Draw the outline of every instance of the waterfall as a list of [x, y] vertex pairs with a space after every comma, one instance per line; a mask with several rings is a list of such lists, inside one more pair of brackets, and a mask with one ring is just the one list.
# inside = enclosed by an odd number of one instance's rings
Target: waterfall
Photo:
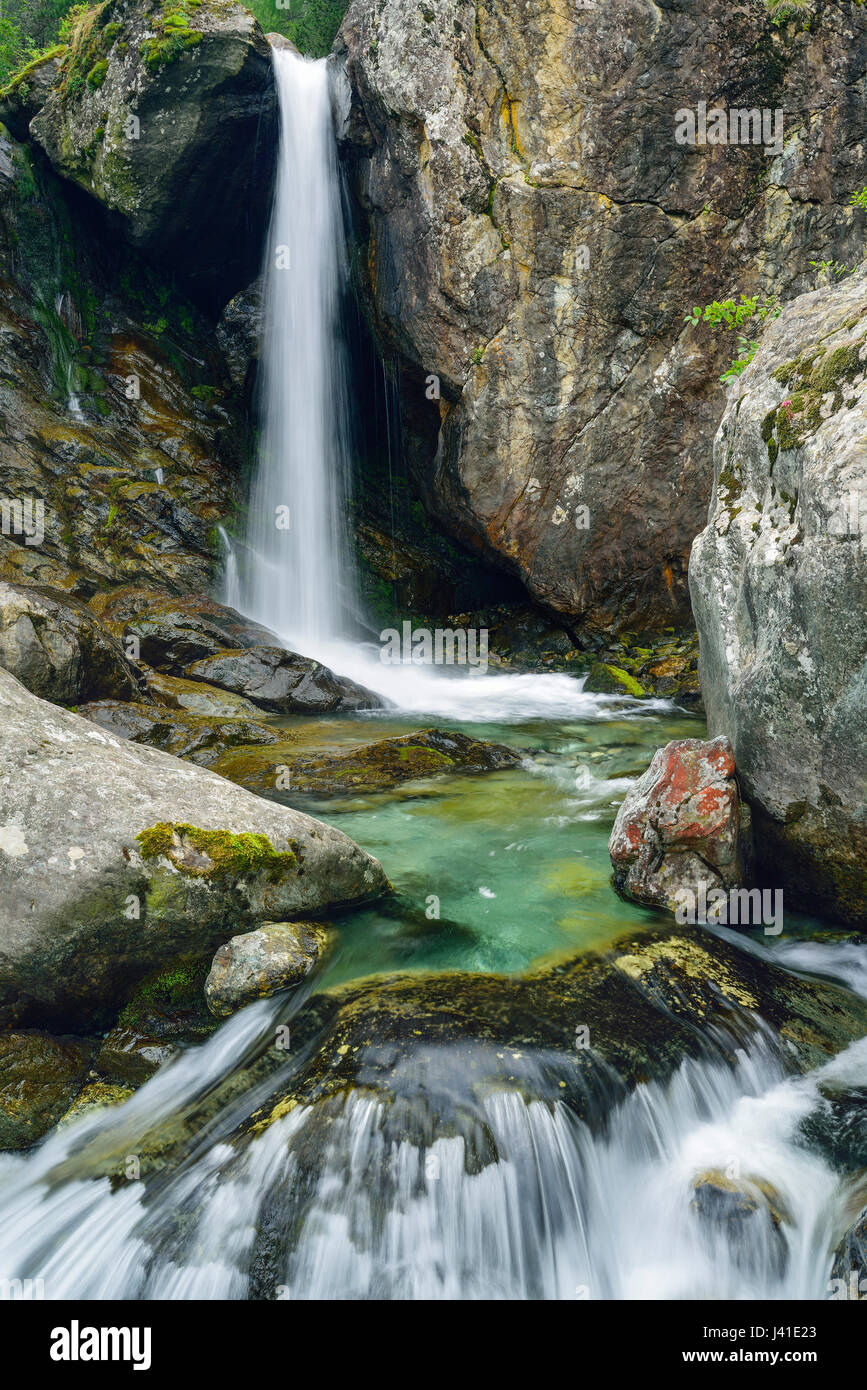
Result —
[[279, 47], [273, 53], [280, 114], [280, 149], [274, 202], [266, 247], [261, 395], [262, 437], [246, 535], [248, 557], [237, 598], [247, 613], [308, 654], [342, 633], [342, 611], [352, 602], [345, 538], [349, 451], [347, 372], [339, 325], [340, 302], [347, 280], [338, 170], [326, 60], [310, 61]]
[[[544, 1059], [522, 1061], [521, 1089], [475, 1095], [466, 1053], [444, 1051], [436, 1076], [475, 1114], [490, 1142], [489, 1161], [480, 1164], [461, 1135], [436, 1134], [430, 1055], [422, 1049], [414, 1063], [413, 1123], [403, 1139], [388, 1122], [393, 1107], [370, 1092], [349, 1093], [336, 1103], [297, 1107], [244, 1143], [232, 1131], [268, 1092], [228, 1085], [222, 1109], [203, 1125], [194, 1105], [236, 1067], [271, 1046], [281, 1001], [259, 1001], [228, 1021], [212, 1039], [164, 1068], [121, 1107], [80, 1117], [28, 1155], [0, 1155], [0, 1267], [6, 1277], [42, 1280], [46, 1299], [287, 1298], [726, 1299], [827, 1298], [833, 1246], [846, 1225], [852, 1190], [821, 1154], [803, 1144], [801, 1124], [823, 1108], [823, 1088], [844, 1091], [863, 1081], [867, 1041], [859, 1041], [810, 1076], [788, 1077], [760, 1037], [733, 1068], [711, 1059], [686, 1060], [668, 1084], [644, 1084], [614, 1107], [604, 1128], [594, 1132], [565, 1105], [534, 1099], [534, 1065], [544, 1071]], [[759, 1210], [739, 1221], [709, 1219], [696, 1207], [695, 1180], [704, 1172], [725, 1170], [735, 1160], [749, 1181], [770, 1186], [784, 1218], [777, 1229]], [[145, 1162], [140, 1179], [116, 1182], [130, 1159], [158, 1144], [163, 1125], [168, 1135], [191, 1134], [187, 1156], [166, 1168]]]

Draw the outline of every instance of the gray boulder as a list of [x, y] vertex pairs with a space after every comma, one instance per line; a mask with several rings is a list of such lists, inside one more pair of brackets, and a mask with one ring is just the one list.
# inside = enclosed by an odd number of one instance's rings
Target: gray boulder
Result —
[[269, 45], [251, 12], [229, 0], [206, 0], [186, 10], [153, 4], [150, 0], [110, 0], [73, 22], [63, 73], [30, 123], [30, 131], [59, 173], [75, 182], [113, 213], [132, 244], [185, 276], [202, 295], [221, 303], [251, 280], [259, 268], [261, 232], [268, 210], [276, 137], [276, 100]]
[[245, 697], [261, 708], [276, 713], [307, 712], [325, 712], [381, 708], [383, 703], [377, 695], [315, 661], [279, 647], [260, 646], [243, 650], [228, 650], [192, 663], [184, 671], [187, 677], [204, 681]]
[[327, 943], [327, 927], [308, 923], [266, 923], [253, 931], [233, 937], [217, 950], [205, 984], [205, 997], [209, 1010], [217, 1017], [227, 1016], [252, 1001], [299, 985], [311, 971], [325, 950]]
[[763, 878], [787, 892], [789, 906], [827, 913], [854, 924], [867, 917], [867, 549], [867, 269], [833, 287], [797, 298], [765, 332], [759, 350], [729, 402], [714, 443], [715, 480], [707, 527], [695, 541], [690, 562], [690, 585], [700, 640], [700, 675], [710, 734], [726, 734], [733, 745], [742, 789], [753, 810], [757, 860]]
[[134, 701], [139, 698], [139, 677], [117, 640], [104, 630], [88, 609], [65, 594], [0, 582], [0, 665], [13, 675], [32, 692], [56, 703], [71, 704], [106, 698]]
[[325, 916], [338, 905], [372, 899], [387, 887], [381, 866], [344, 834], [292, 809], [268, 803], [212, 773], [155, 750], [118, 739], [88, 721], [37, 699], [5, 672], [0, 672], [0, 962], [0, 1025], [36, 1016], [76, 1024], [109, 1018], [131, 984], [178, 954], [211, 951], [233, 934], [263, 921]]

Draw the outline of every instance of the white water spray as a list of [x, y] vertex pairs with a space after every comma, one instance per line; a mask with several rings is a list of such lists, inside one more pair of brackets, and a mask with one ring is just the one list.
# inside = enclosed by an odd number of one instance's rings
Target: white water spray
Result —
[[243, 610], [307, 654], [340, 634], [342, 611], [349, 600], [345, 537], [345, 509], [349, 451], [347, 378], [339, 329], [340, 298], [347, 281], [337, 162], [326, 61], [308, 61], [283, 48], [273, 53], [280, 112], [280, 147], [275, 197], [266, 250], [262, 368], [263, 434], [256, 478], [251, 497], [247, 538], [248, 560], [238, 597]]

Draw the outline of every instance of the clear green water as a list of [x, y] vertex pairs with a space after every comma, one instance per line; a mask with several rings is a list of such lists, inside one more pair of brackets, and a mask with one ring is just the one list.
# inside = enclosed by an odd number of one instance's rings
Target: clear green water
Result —
[[[381, 861], [398, 894], [395, 904], [378, 905], [341, 918], [338, 944], [326, 968], [323, 985], [384, 971], [446, 969], [518, 972], [542, 955], [604, 946], [629, 929], [668, 919], [621, 900], [611, 887], [607, 843], [616, 812], [631, 781], [646, 768], [655, 750], [670, 739], [704, 736], [704, 722], [684, 714], [637, 711], [606, 718], [502, 724], [435, 723], [483, 739], [504, 743], [526, 757], [522, 767], [490, 774], [444, 776], [349, 800], [299, 801], [295, 804], [342, 829]], [[303, 742], [308, 732], [317, 745], [346, 746], [430, 726], [432, 720], [383, 716], [289, 724]]]

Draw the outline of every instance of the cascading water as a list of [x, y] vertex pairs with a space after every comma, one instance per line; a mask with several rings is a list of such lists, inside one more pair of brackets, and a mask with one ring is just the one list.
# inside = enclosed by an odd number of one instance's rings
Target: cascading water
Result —
[[[612, 1094], [604, 1123], [593, 1128], [539, 1083], [549, 1063], [545, 1055], [513, 1053], [514, 1086], [476, 1093], [473, 1055], [420, 1044], [402, 1063], [403, 1110], [370, 1090], [343, 1091], [334, 1104], [298, 1105], [258, 1131], [249, 1122], [268, 1102], [274, 1084], [257, 1068], [274, 1049], [275, 1027], [301, 1011], [313, 980], [298, 995], [256, 1002], [223, 1024], [206, 1044], [184, 1050], [122, 1105], [71, 1120], [28, 1155], [0, 1155], [0, 1271], [5, 1280], [42, 1281], [47, 1298], [732, 1298], [826, 1298], [832, 1249], [851, 1216], [851, 1190], [820, 1149], [804, 1142], [804, 1123], [826, 1105], [825, 1095], [861, 1086], [867, 1057], [866, 1039], [807, 1077], [789, 1076], [781, 1049], [759, 1032], [734, 1067], [712, 1054], [684, 1062], [669, 1082]], [[225, 537], [227, 599], [299, 647], [397, 698], [405, 711], [444, 712], [450, 720], [567, 721], [574, 747], [566, 758], [542, 758], [485, 844], [484, 880], [515, 853], [537, 854], [559, 886], [564, 867], [541, 840], [545, 818], [566, 824], [581, 862], [566, 864], [567, 882], [585, 893], [593, 871], [580, 830], [607, 815], [629, 772], [613, 783], [602, 751], [586, 744], [586, 727], [610, 720], [630, 770], [640, 720], [655, 709], [582, 693], [581, 682], [562, 674], [449, 680], [419, 668], [389, 668], [338, 640], [353, 586], [343, 538], [348, 421], [338, 315], [344, 271], [337, 172], [325, 65], [276, 51], [282, 144], [266, 271], [263, 441], [244, 548]], [[695, 1178], [734, 1163], [748, 1180], [773, 1192], [781, 1213], [776, 1223], [760, 1208], [736, 1221], [706, 1222], [696, 1200]], [[779, 942], [775, 958], [867, 994], [867, 947]], [[487, 1137], [482, 1157], [439, 1121], [435, 1101], [444, 1094], [461, 1102]], [[528, 799], [575, 778], [574, 759], [599, 755], [585, 784], [590, 805]], [[437, 889], [455, 894], [455, 853], [425, 844]], [[546, 912], [547, 899], [518, 896], [493, 925], [498, 939], [529, 911]], [[279, 1064], [285, 1091], [306, 1057]], [[515, 831], [525, 801], [535, 818], [530, 835]], [[401, 802], [393, 812], [399, 839], [411, 817]], [[414, 866], [419, 902], [430, 885]], [[395, 1133], [395, 1110], [409, 1122]]]
[[266, 249], [262, 370], [263, 433], [256, 477], [250, 500], [247, 536], [248, 556], [239, 597], [241, 608], [306, 653], [341, 634], [343, 610], [351, 603], [351, 570], [346, 561], [345, 510], [349, 449], [347, 380], [339, 326], [340, 301], [346, 281], [345, 251], [328, 76], [325, 61], [308, 61], [283, 48], [273, 52], [280, 113], [280, 150], [274, 202]]
[[[811, 1076], [790, 1078], [760, 1037], [734, 1068], [710, 1060], [685, 1062], [668, 1085], [645, 1085], [613, 1107], [603, 1130], [594, 1132], [563, 1104], [533, 1099], [534, 1063], [517, 1066], [523, 1092], [495, 1091], [471, 1102], [489, 1148], [481, 1162], [461, 1135], [401, 1140], [389, 1126], [389, 1104], [367, 1093], [349, 1094], [334, 1107], [300, 1107], [275, 1120], [258, 1137], [238, 1139], [237, 1122], [265, 1099], [254, 1085], [228, 1099], [206, 1124], [190, 1125], [186, 1156], [162, 1173], [160, 1161], [139, 1180], [123, 1181], [132, 1159], [165, 1151], [159, 1135], [179, 1137], [204, 1096], [236, 1069], [272, 1042], [280, 1001], [259, 1001], [225, 1024], [213, 1039], [165, 1068], [119, 1110], [93, 1114], [54, 1134], [32, 1157], [0, 1157], [0, 1265], [9, 1279], [41, 1280], [47, 1298], [366, 1298], [729, 1299], [828, 1298], [832, 1248], [845, 1225], [852, 1191], [823, 1156], [803, 1144], [802, 1125], [822, 1110], [824, 1089], [859, 1085], [867, 1062], [867, 1041], [858, 1042]], [[696, 1200], [695, 1179], [736, 1162], [749, 1182], [772, 1189], [783, 1220], [771, 1221], [762, 1206], [737, 1220], [706, 1220]], [[438, 1058], [438, 1081], [458, 1097], [472, 1097], [472, 1058], [446, 1053]], [[422, 1130], [431, 1120], [425, 1085], [431, 1077], [429, 1056], [417, 1059], [415, 1117]]]

